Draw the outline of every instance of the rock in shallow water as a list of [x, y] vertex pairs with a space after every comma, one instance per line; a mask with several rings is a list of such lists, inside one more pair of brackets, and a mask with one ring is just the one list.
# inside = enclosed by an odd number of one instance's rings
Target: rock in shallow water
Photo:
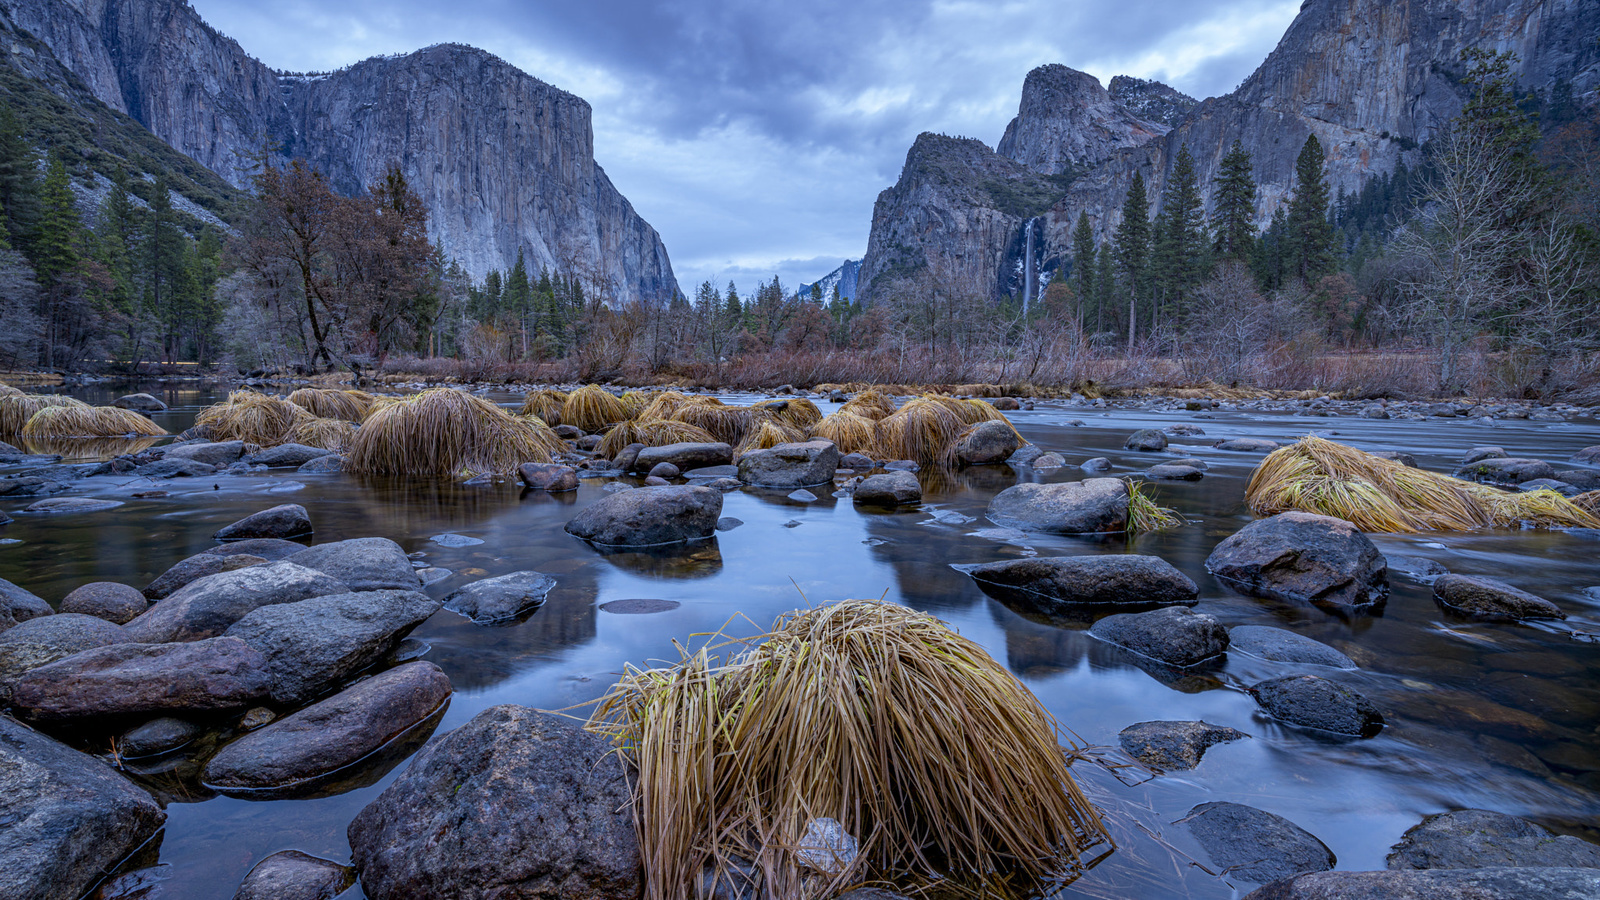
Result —
[[564, 526], [567, 533], [600, 545], [613, 546], [647, 546], [685, 542], [709, 537], [713, 534], [722, 506], [722, 493], [706, 487], [686, 486], [647, 487], [613, 494], [587, 507]]
[[318, 571], [346, 585], [353, 591], [392, 590], [414, 590], [421, 584], [408, 558], [398, 543], [383, 537], [367, 537], [316, 545], [289, 556], [285, 561]]
[[746, 485], [779, 488], [797, 488], [831, 483], [838, 468], [839, 454], [837, 447], [830, 441], [815, 441], [779, 444], [771, 448], [747, 452], [738, 460], [739, 480]]
[[1019, 447], [1021, 443], [1019, 435], [1007, 421], [990, 420], [974, 424], [962, 434], [952, 449], [953, 460], [959, 466], [971, 466], [993, 464], [1007, 461]]
[[1566, 619], [1566, 613], [1549, 601], [1494, 579], [1446, 573], [1433, 582], [1433, 598], [1441, 605], [1461, 615], [1487, 621], [1520, 621], [1526, 619]]
[[1081, 534], [1122, 532], [1126, 529], [1129, 498], [1127, 484], [1115, 478], [1091, 478], [1083, 481], [1054, 484], [1023, 483], [1007, 488], [995, 496], [988, 506], [987, 517], [997, 525], [1061, 534]]
[[267, 856], [254, 866], [241, 883], [233, 900], [332, 900], [355, 883], [355, 871], [350, 867], [294, 850], [284, 850]]
[[126, 626], [134, 640], [149, 643], [196, 640], [219, 635], [250, 612], [262, 606], [292, 602], [349, 590], [344, 583], [321, 572], [286, 561], [250, 566], [200, 578], [160, 600]]
[[1132, 434], [1124, 443], [1124, 449], [1146, 452], [1156, 452], [1166, 449], [1168, 445], [1167, 436], [1158, 429], [1142, 429]]
[[1385, 719], [1369, 699], [1357, 692], [1331, 681], [1312, 675], [1294, 675], [1272, 679], [1256, 684], [1250, 689], [1260, 707], [1274, 718], [1289, 724], [1352, 737], [1373, 737], [1382, 729]]
[[1357, 872], [1323, 872], [1297, 875], [1267, 884], [1246, 896], [1243, 900], [1585, 900], [1600, 896], [1600, 869], [1578, 868], [1498, 868]]
[[[246, 554], [219, 555], [207, 552], [186, 558], [173, 566], [144, 588], [142, 596], [150, 600], [161, 600], [180, 589], [204, 577], [253, 566], [265, 564], [268, 560], [262, 557]], [[304, 547], [296, 543], [296, 552]]]
[[1099, 620], [1090, 630], [1094, 636], [1165, 664], [1181, 668], [1189, 667], [1219, 656], [1228, 649], [1228, 634], [1218, 620], [1208, 614], [1195, 612], [1187, 607], [1177, 606], [1143, 613], [1117, 614]]
[[267, 696], [270, 685], [266, 657], [239, 639], [220, 637], [184, 643], [145, 644], [125, 643], [86, 650], [25, 673], [15, 684], [11, 703], [27, 718], [49, 722], [83, 722], [105, 717], [163, 714], [169, 712], [199, 713], [242, 708]]
[[146, 610], [150, 604], [145, 595], [138, 590], [127, 585], [113, 582], [95, 582], [77, 587], [62, 600], [60, 612], [90, 615], [118, 625], [125, 624]]
[[1158, 770], [1176, 770], [1191, 769], [1198, 765], [1205, 751], [1213, 745], [1247, 738], [1251, 736], [1238, 730], [1201, 721], [1151, 721], [1134, 724], [1119, 732], [1119, 742], [1123, 750], [1146, 765]]
[[1497, 866], [1528, 867], [1583, 867], [1600, 869], [1600, 847], [1573, 836], [1557, 836], [1541, 826], [1520, 817], [1478, 809], [1465, 809], [1426, 817], [1422, 822], [1408, 830], [1387, 856], [1386, 865], [1389, 869], [1467, 869]]
[[313, 460], [327, 456], [334, 455], [334, 451], [295, 443], [288, 443], [262, 450], [244, 459], [245, 462], [255, 465], [264, 465], [270, 468], [299, 468]]
[[540, 606], [557, 581], [549, 576], [535, 571], [520, 571], [471, 583], [444, 597], [444, 608], [460, 614], [477, 623], [490, 623], [515, 619], [524, 611]]
[[1343, 653], [1323, 643], [1284, 629], [1268, 626], [1248, 626], [1237, 626], [1230, 630], [1230, 650], [1273, 661], [1308, 664], [1347, 669], [1357, 668], [1356, 663]]
[[1182, 821], [1216, 866], [1225, 870], [1226, 875], [1258, 883], [1268, 882], [1300, 873], [1330, 870], [1337, 862], [1330, 849], [1314, 836], [1285, 818], [1263, 810], [1231, 802], [1209, 802], [1194, 807]]
[[1335, 612], [1348, 613], [1382, 605], [1388, 597], [1387, 563], [1374, 544], [1351, 523], [1332, 517], [1300, 512], [1287, 512], [1252, 522], [1219, 544], [1206, 560], [1207, 569], [1244, 594], [1297, 602], [1308, 602]]
[[124, 733], [117, 743], [117, 751], [123, 758], [134, 759], [156, 755], [180, 748], [190, 743], [204, 731], [198, 726], [183, 719], [171, 717], [161, 717], [147, 722]]
[[609, 900], [640, 895], [641, 862], [630, 812], [631, 794], [621, 761], [604, 738], [584, 732], [580, 725], [520, 706], [491, 707], [454, 731], [429, 742], [394, 783], [355, 817], [347, 832], [364, 891], [371, 900], [397, 900], [424, 897], [452, 900], [491, 896], [557, 900]]
[[1199, 593], [1193, 581], [1161, 558], [1147, 555], [1120, 554], [1112, 555], [1025, 558], [971, 566], [952, 566], [980, 583], [986, 591], [1003, 593], [1008, 601], [1025, 605], [1029, 610], [1049, 617], [1068, 614], [1083, 606], [1143, 608], [1172, 605], [1195, 605]]
[[216, 539], [226, 541], [260, 538], [270, 538], [285, 539], [308, 536], [313, 533], [312, 524], [304, 507], [296, 504], [283, 504], [248, 516], [220, 529], [215, 535]]
[[25, 508], [25, 512], [45, 514], [62, 514], [96, 512], [112, 509], [124, 505], [122, 501], [86, 498], [53, 498], [34, 502]]
[[886, 507], [921, 503], [922, 491], [917, 477], [910, 472], [896, 471], [868, 476], [856, 485], [851, 494], [853, 503], [860, 505]]

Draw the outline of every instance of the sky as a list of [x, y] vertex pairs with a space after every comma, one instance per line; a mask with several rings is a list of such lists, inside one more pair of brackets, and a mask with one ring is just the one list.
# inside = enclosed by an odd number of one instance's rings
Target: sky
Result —
[[1069, 0], [548, 0], [340, 0], [247, 0], [190, 0], [201, 16], [272, 68], [293, 71], [332, 70], [375, 55], [407, 52], [445, 41], [477, 46], [591, 103], [597, 160], [620, 190], [661, 235], [685, 294], [707, 279], [720, 287], [732, 280], [744, 294], [776, 274], [790, 290], [865, 252], [875, 197], [895, 182], [914, 137], [925, 130], [977, 138], [993, 147], [1016, 112], [1025, 73], [1040, 64], [1061, 63], [1108, 80], [1118, 73], [1159, 80], [1199, 99], [1230, 92], [1267, 56], [1299, 9], [1299, 0], [1122, 0], [1092, 3]]

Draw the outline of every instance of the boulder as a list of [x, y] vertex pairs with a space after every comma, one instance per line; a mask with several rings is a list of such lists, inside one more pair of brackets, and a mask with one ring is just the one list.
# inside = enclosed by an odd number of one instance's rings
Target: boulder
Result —
[[347, 831], [364, 892], [372, 900], [398, 900], [422, 897], [451, 900], [494, 896], [532, 900], [604, 900], [641, 895], [641, 859], [631, 816], [631, 792], [624, 766], [608, 740], [584, 731], [579, 724], [521, 706], [492, 706], [456, 730], [428, 742], [398, 779], [356, 816]]
[[287, 443], [259, 451], [244, 458], [244, 461], [253, 465], [264, 465], [270, 468], [300, 468], [312, 460], [336, 454], [331, 450], [294, 443]]
[[1444, 574], [1433, 582], [1433, 596], [1436, 602], [1456, 613], [1473, 618], [1488, 621], [1520, 621], [1526, 619], [1566, 619], [1566, 614], [1554, 603], [1495, 579], [1455, 574]]
[[212, 547], [204, 552], [208, 554], [220, 556], [248, 555], [274, 562], [285, 559], [289, 556], [307, 549], [307, 545], [296, 541], [272, 538], [256, 538], [239, 540]]
[[188, 459], [162, 459], [136, 468], [133, 473], [146, 478], [168, 479], [184, 477], [200, 478], [216, 475], [218, 467]]
[[1592, 466], [1600, 466], [1600, 445], [1594, 445], [1580, 450], [1571, 457], [1571, 462]]
[[1502, 459], [1509, 457], [1503, 448], [1491, 446], [1481, 446], [1469, 449], [1462, 457], [1461, 464], [1466, 465], [1488, 459], [1495, 458]]
[[1228, 647], [1227, 631], [1216, 618], [1204, 613], [1197, 613], [1187, 607], [1177, 606], [1139, 613], [1116, 614], [1100, 619], [1090, 628], [1090, 633], [1103, 640], [1168, 665], [1181, 668], [1192, 666], [1220, 656]]
[[135, 393], [119, 397], [112, 401], [110, 405], [116, 408], [132, 410], [145, 413], [164, 411], [168, 409], [168, 404], [148, 393]]
[[919, 504], [923, 498], [918, 478], [910, 472], [896, 471], [867, 476], [857, 484], [852, 493], [853, 504], [890, 507], [907, 504]]
[[576, 469], [570, 466], [555, 464], [526, 463], [518, 467], [518, 475], [523, 484], [530, 489], [544, 490], [550, 493], [563, 493], [577, 490], [579, 486]]
[[1060, 468], [1066, 465], [1066, 460], [1061, 454], [1053, 452], [1041, 454], [1033, 460], [1033, 466], [1037, 469], [1055, 469]]
[[439, 667], [430, 662], [418, 661], [404, 664], [367, 679], [335, 695], [246, 734], [227, 745], [205, 765], [203, 783], [218, 790], [247, 792], [286, 788], [325, 776], [365, 758], [438, 711], [451, 695], [451, 682]]
[[355, 872], [351, 867], [294, 850], [284, 850], [267, 856], [254, 866], [242, 881], [233, 900], [332, 900], [354, 884]]
[[1570, 485], [1582, 492], [1600, 490], [1600, 471], [1589, 469], [1569, 469], [1567, 470], [1558, 470], [1555, 476], [1556, 480]]
[[669, 480], [679, 477], [681, 473], [678, 467], [668, 462], [657, 463], [649, 472], [647, 476]]
[[190, 714], [243, 708], [267, 696], [270, 683], [264, 655], [239, 640], [227, 636], [185, 643], [121, 643], [83, 651], [27, 672], [13, 684], [12, 705], [26, 718], [47, 722], [89, 722], [104, 717], [161, 715], [170, 712]]
[[262, 606], [287, 603], [350, 590], [344, 583], [321, 572], [285, 560], [251, 566], [200, 578], [160, 600], [126, 626], [134, 640], [145, 643], [198, 640], [220, 635], [247, 614]]
[[75, 497], [73, 498], [54, 498], [37, 501], [24, 508], [26, 512], [40, 514], [64, 514], [97, 512], [112, 509], [124, 505], [122, 501]]
[[117, 742], [117, 753], [124, 758], [134, 759], [158, 755], [186, 746], [203, 733], [203, 729], [191, 722], [176, 717], [161, 717], [149, 721], [125, 732]]
[[12, 686], [24, 673], [88, 649], [129, 642], [130, 637], [122, 627], [97, 617], [68, 612], [29, 620], [0, 633], [0, 706], [9, 698]]
[[1520, 817], [1478, 809], [1462, 809], [1427, 817], [1407, 831], [1387, 856], [1386, 865], [1388, 869], [1468, 869], [1500, 866], [1515, 867], [1571, 867], [1600, 868], [1600, 846], [1569, 835], [1557, 836], [1541, 826]]
[[979, 565], [954, 565], [986, 589], [1045, 617], [1069, 614], [1082, 607], [1111, 608], [1143, 608], [1177, 605], [1194, 606], [1199, 593], [1194, 582], [1160, 557], [1130, 554], [1020, 558]]
[[0, 615], [8, 614], [9, 618], [19, 623], [35, 618], [53, 614], [54, 610], [45, 600], [5, 579], [0, 579]]
[[444, 608], [464, 616], [476, 623], [484, 624], [514, 620], [522, 613], [543, 604], [548, 593], [557, 583], [552, 577], [535, 571], [520, 571], [497, 577], [483, 579], [464, 586], [445, 597], [443, 603]]
[[414, 590], [421, 584], [415, 569], [401, 547], [394, 541], [381, 537], [351, 539], [312, 546], [288, 557], [285, 562], [316, 570], [346, 585], [353, 591], [392, 590]]
[[646, 473], [662, 462], [672, 463], [681, 471], [705, 467], [728, 465], [733, 463], [733, 449], [729, 444], [717, 442], [713, 443], [684, 442], [658, 447], [642, 447], [629, 465], [622, 467], [623, 453], [617, 457], [619, 466], [630, 472]]
[[[1026, 444], [1017, 448], [1004, 462], [1013, 466], [1024, 466], [1033, 465], [1036, 460], [1046, 452], [1034, 444]], [[841, 464], [849, 468], [871, 468], [872, 466], [851, 465], [851, 458], [861, 454], [849, 454], [841, 460]]]
[[1180, 770], [1191, 769], [1198, 765], [1205, 751], [1212, 745], [1244, 739], [1251, 736], [1241, 731], [1200, 721], [1151, 721], [1134, 724], [1119, 732], [1119, 742], [1123, 750], [1135, 759], [1156, 770]]
[[99, 760], [66, 746], [5, 717], [0, 717], [0, 824], [0, 896], [31, 900], [78, 900], [158, 831], [166, 816], [150, 795]]
[[1144, 472], [1147, 477], [1158, 480], [1171, 480], [1196, 481], [1204, 478], [1204, 472], [1199, 468], [1186, 462], [1163, 463], [1152, 467]]
[[1272, 661], [1317, 665], [1345, 669], [1355, 669], [1358, 665], [1346, 655], [1323, 643], [1288, 630], [1270, 626], [1235, 626], [1229, 633], [1229, 650]]
[[808, 442], [779, 444], [771, 448], [746, 452], [738, 461], [739, 480], [746, 485], [779, 488], [794, 488], [831, 483], [838, 467], [839, 455], [838, 449], [831, 441], [817, 440]]
[[1194, 807], [1182, 821], [1190, 833], [1205, 850], [1214, 866], [1239, 879], [1262, 883], [1302, 873], [1328, 871], [1337, 863], [1334, 853], [1313, 835], [1286, 819], [1270, 812], [1231, 802], [1207, 802]]
[[1167, 449], [1168, 444], [1167, 437], [1162, 431], [1155, 429], [1141, 429], [1128, 437], [1123, 445], [1125, 449], [1143, 452], [1156, 452]]
[[1318, 676], [1301, 674], [1272, 679], [1257, 684], [1250, 689], [1260, 707], [1272, 717], [1289, 724], [1347, 736], [1372, 737], [1381, 730], [1384, 720], [1376, 706], [1364, 696], [1348, 688]]
[[0, 479], [0, 496], [11, 497], [36, 496], [43, 494], [57, 493], [66, 490], [67, 486], [59, 482], [37, 476], [12, 476]]
[[1200, 426], [1184, 423], [1179, 423], [1167, 427], [1164, 431], [1168, 434], [1174, 436], [1184, 437], [1205, 436], [1205, 431]]
[[294, 504], [284, 504], [248, 516], [229, 525], [215, 533], [215, 538], [222, 541], [233, 541], [256, 538], [271, 538], [284, 539], [309, 536], [314, 531], [306, 509], [302, 506]]
[[1086, 472], [1103, 472], [1108, 471], [1112, 468], [1112, 464], [1109, 459], [1102, 457], [1095, 457], [1087, 460], [1080, 465], [1081, 469]]
[[1067, 534], [1122, 532], [1126, 530], [1129, 498], [1127, 485], [1119, 479], [1092, 478], [1081, 481], [1052, 484], [1023, 483], [1003, 490], [993, 498], [987, 509], [987, 517], [996, 524], [1028, 530]]
[[1005, 462], [1021, 445], [1021, 439], [1013, 427], [1006, 421], [990, 420], [977, 423], [965, 430], [956, 442], [952, 450], [952, 457], [957, 466], [974, 466]]
[[335, 473], [343, 471], [344, 457], [336, 454], [323, 455], [310, 460], [298, 467], [297, 471], [302, 473], [315, 474]]
[[1370, 539], [1348, 521], [1304, 512], [1286, 512], [1251, 523], [1219, 544], [1207, 558], [1207, 569], [1244, 594], [1294, 602], [1307, 602], [1342, 614], [1383, 605], [1389, 593], [1386, 562]]
[[119, 625], [129, 622], [148, 608], [149, 600], [139, 590], [123, 584], [112, 582], [92, 582], [75, 589], [64, 598], [60, 606], [60, 613], [74, 613], [91, 616]]
[[586, 508], [565, 525], [566, 533], [602, 546], [645, 546], [686, 542], [711, 537], [722, 508], [722, 493], [709, 487], [686, 485], [678, 486], [646, 487], [612, 494]]
[[207, 442], [177, 445], [166, 448], [162, 458], [167, 460], [184, 459], [219, 467], [228, 465], [240, 460], [246, 454], [246, 444], [240, 440], [226, 442]]
[[1016, 398], [1008, 397], [998, 397], [986, 401], [997, 410], [1008, 411], [1015, 411], [1021, 409], [1021, 404]]
[[1245, 896], [1244, 900], [1536, 900], [1582, 900], [1600, 896], [1600, 870], [1585, 868], [1497, 868], [1352, 872], [1342, 871], [1302, 874], [1272, 882]]
[[226, 634], [243, 641], [262, 654], [270, 681], [269, 697], [278, 704], [291, 706], [303, 704], [333, 690], [340, 682], [385, 657], [413, 629], [440, 608], [440, 602], [416, 591], [389, 590], [339, 594], [258, 608], [232, 626]]
[[[645, 449], [645, 445], [641, 443], [633, 443], [624, 447], [612, 460], [612, 464], [618, 471], [627, 472], [632, 470], [637, 460], [638, 455]], [[731, 461], [732, 447], [729, 447], [729, 460]]]
[[1278, 449], [1279, 445], [1273, 441], [1255, 438], [1237, 438], [1218, 441], [1211, 446], [1216, 449], [1235, 452], [1247, 452], [1268, 453]]
[[1550, 464], [1540, 460], [1525, 458], [1508, 457], [1504, 458], [1486, 458], [1460, 467], [1453, 473], [1456, 477], [1481, 482], [1510, 485], [1538, 479], [1553, 479], [1556, 471]]
[[[210, 553], [201, 553], [180, 561], [150, 583], [142, 590], [142, 597], [151, 600], [161, 600], [176, 591], [202, 578], [239, 569], [265, 564], [268, 560], [263, 557], [247, 554], [222, 555]], [[295, 552], [304, 549], [303, 545], [295, 544]]]

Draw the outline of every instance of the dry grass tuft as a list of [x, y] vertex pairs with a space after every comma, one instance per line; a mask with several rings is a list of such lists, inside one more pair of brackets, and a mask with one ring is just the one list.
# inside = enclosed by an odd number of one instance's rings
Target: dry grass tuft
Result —
[[559, 421], [579, 428], [587, 433], [597, 433], [606, 425], [627, 421], [632, 418], [627, 409], [618, 397], [596, 385], [589, 385], [571, 393], [563, 405]]
[[150, 448], [160, 441], [162, 436], [147, 436], [131, 437], [116, 436], [112, 437], [29, 437], [21, 441], [28, 453], [59, 456], [67, 460], [106, 460], [118, 456], [136, 454]]
[[735, 445], [740, 444], [754, 428], [758, 420], [763, 420], [769, 416], [765, 411], [747, 407], [728, 406], [718, 402], [705, 402], [691, 401], [678, 406], [669, 418], [696, 426], [710, 433], [719, 441]]
[[268, 395], [247, 391], [231, 392], [226, 402], [208, 407], [197, 416], [195, 424], [209, 426], [213, 441], [238, 440], [267, 447], [275, 446], [288, 441], [290, 432], [300, 423], [313, 418], [312, 414], [300, 406]]
[[720, 401], [706, 397], [692, 397], [676, 390], [667, 390], [655, 394], [647, 405], [634, 417], [639, 420], [671, 419], [675, 412], [687, 403], [708, 403], [721, 405]]
[[970, 397], [987, 398], [997, 398], [1005, 395], [1005, 391], [1000, 385], [988, 383], [978, 383], [974, 384], [962, 384], [953, 386], [951, 390], [952, 394]]
[[1272, 452], [1258, 465], [1247, 487], [1246, 499], [1254, 513], [1265, 516], [1292, 509], [1334, 516], [1351, 522], [1365, 532], [1412, 533], [1427, 531], [1465, 531], [1487, 526], [1513, 527], [1525, 524], [1541, 527], [1600, 527], [1600, 518], [1552, 491], [1513, 493], [1402, 465], [1325, 439], [1309, 436], [1294, 444]]
[[555, 454], [567, 449], [554, 431], [534, 418], [515, 416], [490, 401], [450, 388], [436, 388], [379, 408], [357, 430], [346, 455], [346, 471], [369, 474], [450, 477], [470, 473], [512, 474], [523, 462], [552, 462]]
[[89, 408], [88, 404], [70, 397], [59, 395], [38, 395], [18, 393], [0, 396], [0, 434], [14, 435], [20, 433], [29, 420], [40, 410], [52, 407]]
[[842, 454], [859, 453], [876, 458], [875, 421], [857, 414], [841, 410], [826, 417], [810, 430], [810, 437], [832, 441]]
[[648, 447], [658, 447], [678, 443], [714, 443], [718, 440], [706, 431], [689, 424], [673, 420], [653, 420], [649, 421], [625, 421], [615, 426], [605, 434], [597, 448], [597, 452], [604, 457], [613, 458], [630, 444], [641, 443]]
[[629, 419], [637, 419], [642, 411], [649, 406], [653, 399], [652, 392], [634, 390], [622, 393], [618, 398], [625, 410]]
[[1126, 531], [1130, 534], [1135, 534], [1163, 530], [1178, 527], [1183, 524], [1183, 520], [1174, 509], [1158, 506], [1153, 495], [1147, 497], [1143, 491], [1146, 485], [1139, 482], [1128, 482], [1129, 506]]
[[851, 413], [876, 421], [891, 415], [895, 410], [894, 404], [887, 395], [873, 389], [866, 389], [858, 392], [842, 405], [839, 411]]
[[364, 391], [310, 388], [300, 388], [289, 394], [286, 399], [288, 403], [296, 404], [318, 418], [339, 419], [358, 424], [370, 413], [377, 401], [377, 397]]
[[754, 450], [769, 449], [780, 444], [802, 442], [806, 440], [806, 433], [803, 429], [786, 424], [774, 418], [763, 417], [750, 430], [733, 450], [736, 458]]
[[1571, 499], [1573, 505], [1593, 515], [1600, 516], [1600, 490], [1586, 492]]
[[15, 396], [24, 396], [25, 392], [11, 385], [0, 383], [0, 397]]
[[561, 411], [569, 396], [566, 392], [552, 389], [541, 389], [527, 394], [518, 414], [524, 416], [535, 416], [552, 427], [561, 424]]
[[922, 398], [909, 401], [893, 414], [878, 421], [874, 429], [874, 442], [884, 457], [891, 460], [912, 460], [925, 467], [936, 464], [947, 455], [951, 446], [967, 425], [948, 405]]
[[290, 430], [286, 443], [295, 443], [341, 453], [345, 452], [353, 441], [358, 430], [355, 424], [342, 418], [328, 418], [314, 417], [298, 423]]
[[[781, 616], [760, 639], [716, 643], [663, 669], [629, 669], [592, 712], [589, 729], [611, 737], [638, 770], [633, 812], [643, 855], [646, 900], [677, 900], [705, 895], [700, 875], [708, 864], [726, 885], [743, 860], [751, 864], [762, 896], [812, 900], [867, 880], [979, 885], [1009, 877], [1016, 897], [1041, 893], [1073, 872], [1087, 848], [1110, 843], [1100, 817], [1071, 779], [1058, 724], [1029, 691], [982, 649], [924, 613], [881, 601], [855, 600]], [[859, 841], [859, 856], [832, 877], [809, 873], [797, 852], [813, 818], [832, 817]], [[732, 644], [747, 648], [725, 663], [709, 653]]]
[[758, 402], [751, 409], [765, 410], [780, 424], [799, 429], [807, 429], [819, 423], [823, 417], [819, 409], [811, 400], [804, 398], [781, 398]]
[[166, 435], [166, 431], [145, 416], [135, 411], [112, 407], [66, 406], [49, 406], [41, 409], [28, 420], [20, 434], [25, 438], [91, 438]]

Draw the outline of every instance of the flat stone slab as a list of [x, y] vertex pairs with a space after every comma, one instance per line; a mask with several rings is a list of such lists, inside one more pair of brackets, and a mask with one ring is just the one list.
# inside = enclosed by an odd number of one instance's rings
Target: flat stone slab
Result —
[[1323, 643], [1288, 630], [1269, 626], [1256, 626], [1244, 625], [1230, 629], [1230, 650], [1273, 661], [1318, 665], [1344, 669], [1355, 669], [1358, 665], [1346, 655]]
[[637, 598], [628, 598], [608, 602], [599, 605], [599, 609], [608, 613], [633, 615], [642, 614], [652, 614], [670, 611], [681, 607], [681, 602], [661, 599]]
[[430, 541], [445, 547], [456, 548], [483, 544], [484, 540], [459, 534], [447, 533], [431, 537]]
[[476, 623], [485, 624], [515, 619], [522, 613], [543, 604], [550, 590], [556, 586], [556, 580], [548, 575], [533, 571], [522, 571], [477, 581], [462, 587], [444, 598], [444, 608], [464, 616]]
[[1258, 883], [1264, 883], [1302, 873], [1329, 870], [1336, 864], [1335, 855], [1323, 842], [1291, 821], [1270, 812], [1231, 802], [1208, 802], [1194, 807], [1182, 821], [1216, 866], [1223, 869], [1225, 875]]
[[124, 505], [123, 501], [86, 498], [52, 498], [34, 502], [25, 508], [26, 513], [52, 514], [85, 513], [109, 510]]
[[1580, 867], [1600, 869], [1600, 846], [1569, 835], [1556, 835], [1535, 823], [1519, 817], [1480, 809], [1465, 809], [1429, 816], [1408, 830], [1387, 856], [1386, 865], [1389, 869], [1472, 869], [1496, 866], [1533, 867]]

